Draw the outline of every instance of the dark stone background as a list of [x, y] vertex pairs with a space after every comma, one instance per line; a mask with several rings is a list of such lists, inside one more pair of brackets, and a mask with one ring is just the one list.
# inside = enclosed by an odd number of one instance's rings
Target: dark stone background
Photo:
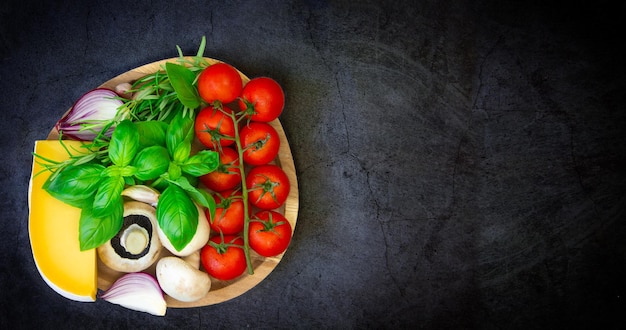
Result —
[[[0, 206], [0, 328], [298, 328], [452, 328], [513, 329], [578, 327], [617, 328], [626, 320], [626, 225], [625, 42], [626, 2], [589, 1], [549, 7], [546, 1], [333, 1], [10, 1], [0, 4], [1, 99]], [[152, 61], [177, 56], [176, 45], [193, 56], [203, 34], [208, 40], [205, 55], [229, 62], [251, 77], [266, 75], [280, 81], [287, 94], [286, 107], [281, 119], [291, 145], [299, 179], [300, 211], [294, 239], [282, 262], [265, 281], [239, 298], [211, 307], [169, 310], [163, 319], [102, 302], [77, 304], [56, 294], [43, 282], [34, 265], [29, 244], [27, 192], [34, 140], [44, 139], [52, 126], [81, 94], [118, 74]]]

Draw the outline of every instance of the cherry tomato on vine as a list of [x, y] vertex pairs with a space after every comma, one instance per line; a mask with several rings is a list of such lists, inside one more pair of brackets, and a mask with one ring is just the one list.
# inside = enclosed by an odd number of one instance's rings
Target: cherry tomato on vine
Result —
[[266, 164], [275, 159], [278, 153], [280, 145], [280, 139], [278, 133], [272, 126], [267, 123], [259, 122], [250, 122], [241, 129], [240, 134], [240, 139], [243, 150], [243, 161], [248, 164], [253, 165], [261, 165]]
[[201, 249], [200, 253], [201, 263], [208, 274], [217, 279], [222, 280], [231, 280], [241, 275], [245, 270], [247, 266], [244, 252], [242, 247], [244, 243], [242, 238], [230, 235], [224, 236], [216, 236], [212, 237], [207, 244]]
[[205, 68], [198, 77], [197, 85], [199, 94], [204, 101], [211, 104], [217, 101], [225, 104], [232, 102], [241, 94], [243, 84], [241, 77], [236, 69], [230, 65], [225, 63], [216, 63]]
[[212, 106], [208, 106], [199, 111], [195, 120], [194, 127], [196, 136], [203, 145], [214, 150], [222, 147], [231, 145], [234, 143], [235, 133], [235, 124], [229, 114], [233, 111], [224, 105], [222, 111]]
[[214, 191], [219, 192], [234, 188], [241, 182], [241, 173], [239, 167], [240, 162], [237, 151], [229, 147], [223, 147], [219, 153], [219, 163], [218, 168], [214, 171], [199, 177], [199, 180], [208, 188]]
[[284, 171], [278, 166], [271, 164], [257, 166], [251, 169], [246, 178], [246, 183], [248, 191], [248, 199], [251, 204], [261, 209], [266, 210], [274, 209], [280, 207], [287, 199], [290, 189], [290, 183], [288, 178]]
[[266, 257], [273, 257], [285, 251], [290, 243], [292, 234], [292, 227], [286, 218], [278, 212], [266, 210], [256, 213], [249, 223], [249, 246], [260, 255]]
[[284, 93], [280, 85], [273, 79], [266, 77], [258, 77], [250, 80], [243, 88], [239, 102], [239, 107], [247, 113], [248, 118], [254, 121], [267, 122], [274, 120], [282, 113], [284, 107], [285, 101]]
[[227, 235], [232, 235], [240, 233], [243, 229], [244, 225], [244, 207], [243, 198], [240, 189], [223, 191], [215, 196], [214, 195], [216, 204], [215, 217], [210, 220], [209, 210], [207, 209], [206, 213], [210, 226], [213, 231]]

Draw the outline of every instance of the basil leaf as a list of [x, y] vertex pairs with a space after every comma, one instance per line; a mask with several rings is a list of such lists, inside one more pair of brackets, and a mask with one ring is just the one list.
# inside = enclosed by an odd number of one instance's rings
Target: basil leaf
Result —
[[145, 181], [155, 179], [167, 171], [170, 163], [169, 155], [167, 149], [161, 146], [157, 146], [155, 145], [144, 149], [138, 153], [133, 161], [133, 165], [138, 171], [134, 174], [137, 179]]
[[117, 208], [119, 203], [123, 202], [121, 194], [124, 188], [125, 182], [124, 178], [121, 176], [113, 176], [111, 177], [106, 177], [97, 189], [93, 202], [93, 214], [96, 216], [103, 216], [112, 212]]
[[160, 121], [139, 121], [134, 123], [139, 134], [139, 143], [140, 149], [156, 145], [161, 146], [165, 146], [165, 136], [167, 128], [167, 123]]
[[180, 166], [178, 165], [174, 162], [170, 162], [168, 169], [168, 172], [167, 172], [169, 179], [175, 180], [180, 177], [182, 173], [181, 172]]
[[113, 132], [109, 145], [109, 157], [115, 165], [124, 166], [129, 165], [139, 148], [139, 134], [136, 126], [129, 120], [124, 120], [119, 123]]
[[130, 186], [132, 186], [136, 184], [136, 183], [133, 177], [131, 176], [126, 176], [128, 177], [124, 177], [124, 179], [125, 185]]
[[182, 176], [175, 180], [169, 180], [170, 183], [178, 186], [187, 192], [187, 193], [195, 202], [208, 209], [211, 215], [211, 220], [215, 214], [216, 204], [215, 200], [211, 194], [204, 190], [196, 188], [190, 183], [186, 177]]
[[125, 177], [129, 177], [135, 175], [137, 172], [137, 168], [133, 166], [129, 165], [127, 166], [121, 167], [120, 174], [121, 176]]
[[120, 166], [115, 165], [111, 165], [107, 167], [102, 171], [101, 176], [110, 177], [117, 177], [122, 176], [122, 167]]
[[108, 177], [117, 177], [121, 176], [126, 177], [134, 175], [138, 171], [135, 167], [130, 165], [126, 166], [111, 165], [107, 167], [101, 172], [101, 176]]
[[180, 174], [185, 177], [192, 186], [197, 187], [199, 183], [199, 178], [192, 175], [185, 173]]
[[193, 85], [196, 75], [190, 70], [184, 66], [169, 62], [165, 64], [168, 77], [173, 88], [176, 93], [178, 98], [183, 105], [191, 109], [199, 108], [200, 100], [197, 90]]
[[197, 177], [201, 176], [216, 170], [219, 164], [219, 155], [217, 152], [210, 150], [202, 150], [196, 154], [185, 161], [181, 166], [181, 170], [186, 173], [190, 174]]
[[185, 117], [180, 113], [173, 118], [168, 127], [166, 133], [166, 146], [169, 153], [172, 159], [176, 159], [175, 155], [177, 150], [181, 144], [189, 144], [189, 149], [194, 136], [194, 120], [188, 117]]
[[198, 210], [193, 202], [182, 188], [171, 183], [163, 192], [160, 196], [156, 211], [157, 221], [159, 226], [172, 245], [177, 251], [181, 251], [192, 239], [196, 232], [198, 224]]
[[197, 193], [190, 192], [193, 199], [199, 204], [208, 209], [210, 215], [209, 219], [214, 219], [216, 210], [216, 203], [214, 197], [206, 191], [201, 189], [196, 189]]
[[79, 221], [79, 242], [80, 250], [83, 251], [95, 248], [107, 242], [119, 232], [123, 224], [123, 202], [121, 201], [111, 208], [111, 212], [105, 215], [95, 215], [90, 205], [87, 206], [82, 209]]
[[181, 143], [175, 148], [174, 153], [172, 157], [174, 162], [181, 164], [185, 162], [189, 157], [191, 150], [191, 143], [188, 143], [185, 141]]
[[53, 180], [49, 180], [54, 176], [49, 177], [42, 187], [53, 197], [71, 206], [82, 208], [93, 196], [102, 180], [101, 173], [106, 167], [98, 164], [87, 163], [76, 166], [71, 165], [63, 168], [55, 175]]

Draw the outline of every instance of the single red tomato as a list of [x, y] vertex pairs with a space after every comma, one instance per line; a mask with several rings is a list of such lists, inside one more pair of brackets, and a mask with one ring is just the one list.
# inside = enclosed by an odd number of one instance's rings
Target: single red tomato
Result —
[[225, 63], [216, 63], [205, 68], [198, 77], [197, 85], [199, 94], [204, 101], [211, 104], [217, 101], [225, 104], [232, 102], [241, 94], [243, 84], [241, 77], [236, 69], [230, 65]]
[[232, 189], [214, 195], [216, 204], [215, 217], [210, 219], [208, 208], [206, 212], [207, 219], [209, 219], [210, 226], [213, 231], [227, 235], [232, 235], [240, 233], [243, 229], [244, 225], [244, 207], [243, 198], [240, 189]]
[[266, 257], [273, 257], [285, 251], [289, 245], [292, 235], [292, 227], [286, 218], [280, 213], [273, 211], [269, 211], [265, 210], [257, 213], [250, 221], [249, 226], [249, 246], [260, 255]]
[[285, 102], [285, 96], [282, 87], [273, 79], [266, 77], [259, 77], [252, 79], [244, 86], [238, 103], [241, 110], [247, 111], [247, 117], [254, 121], [267, 122], [274, 120], [282, 113]]
[[230, 115], [233, 110], [223, 105], [223, 110], [220, 110], [212, 106], [208, 106], [199, 111], [195, 120], [194, 127], [196, 136], [203, 145], [214, 150], [218, 149], [220, 145], [221, 147], [228, 146], [234, 144], [235, 132], [235, 124]]
[[278, 153], [280, 145], [280, 139], [278, 133], [272, 126], [267, 123], [259, 122], [250, 122], [241, 129], [240, 134], [240, 139], [243, 150], [243, 159], [245, 163], [252, 165], [261, 165], [266, 164], [275, 159]]
[[287, 199], [290, 189], [290, 183], [288, 178], [284, 171], [279, 166], [271, 164], [262, 165], [252, 168], [246, 177], [246, 182], [248, 193], [248, 199], [251, 204], [261, 209], [266, 210], [274, 209], [280, 207]]
[[214, 171], [204, 175], [199, 178], [202, 183], [208, 188], [214, 191], [219, 192], [234, 188], [241, 182], [241, 173], [239, 168], [240, 160], [237, 151], [229, 147], [222, 147], [219, 156], [219, 163], [218, 168]]
[[207, 244], [201, 249], [200, 256], [202, 265], [208, 274], [217, 279], [222, 280], [230, 280], [242, 275], [247, 266], [244, 252], [242, 247], [244, 243], [242, 238], [230, 235], [224, 236], [216, 236], [212, 237]]

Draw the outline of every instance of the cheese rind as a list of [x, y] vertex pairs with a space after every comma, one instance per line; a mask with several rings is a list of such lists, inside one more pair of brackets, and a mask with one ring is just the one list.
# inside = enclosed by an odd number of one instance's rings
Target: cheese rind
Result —
[[[97, 286], [97, 261], [95, 249], [80, 251], [78, 235], [79, 229], [80, 209], [66, 204], [56, 199], [41, 188], [51, 173], [45, 170], [35, 155], [29, 189], [29, 234], [33, 257], [38, 270], [45, 282], [54, 290], [61, 295], [72, 300], [86, 302], [92, 302], [96, 300]], [[34, 153], [38, 155], [56, 161], [62, 161], [68, 159], [69, 155], [58, 140], [35, 141]], [[63, 141], [71, 151], [73, 147], [80, 149], [81, 142], [75, 141]]]

